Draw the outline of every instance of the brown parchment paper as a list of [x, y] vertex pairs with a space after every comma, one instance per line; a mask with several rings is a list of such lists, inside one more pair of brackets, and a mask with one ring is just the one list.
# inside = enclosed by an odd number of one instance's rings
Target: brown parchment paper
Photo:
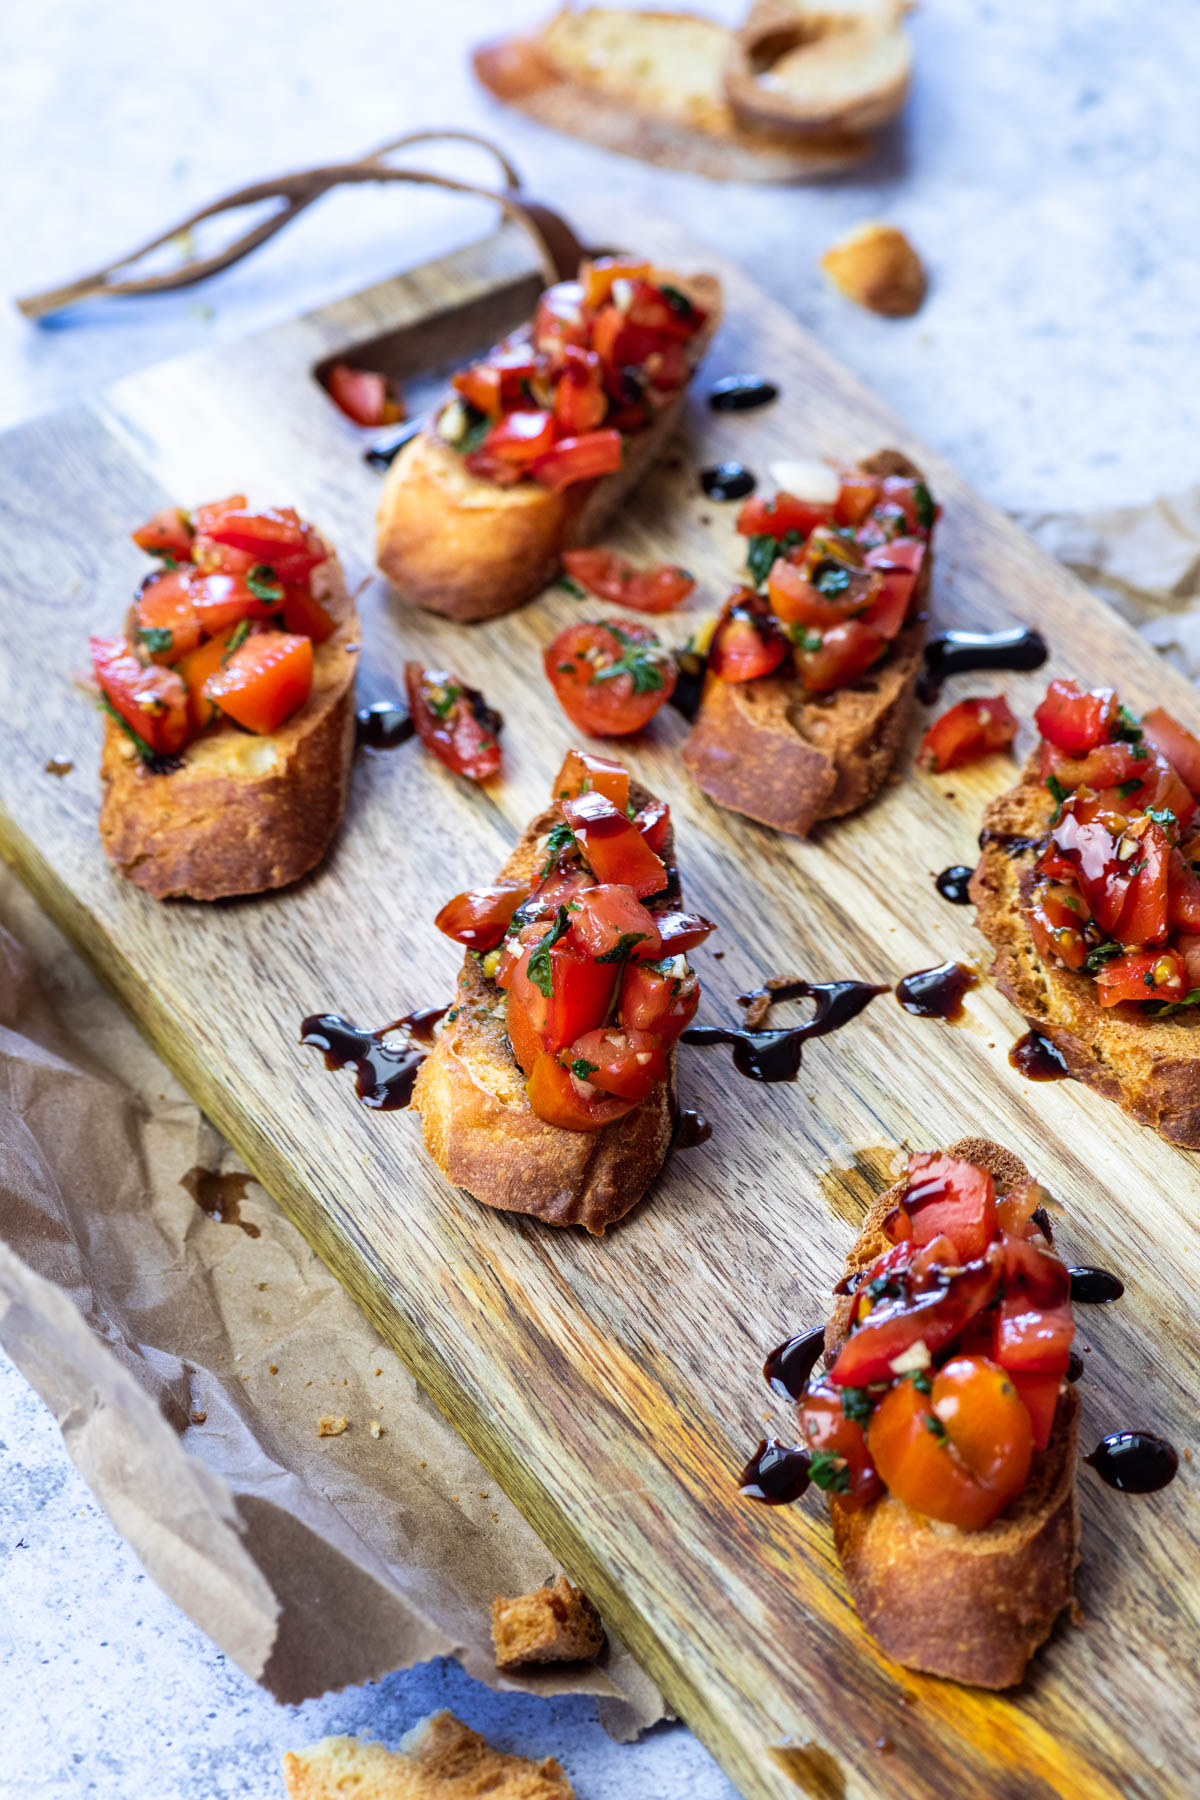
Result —
[[[555, 1569], [551, 1555], [264, 1191], [240, 1171], [231, 1151], [12, 875], [0, 870], [0, 1342], [58, 1419], [67, 1449], [105, 1511], [161, 1588], [248, 1674], [289, 1703], [446, 1653], [493, 1686], [594, 1693], [613, 1735], [631, 1737], [664, 1713], [659, 1692], [615, 1640], [597, 1666], [501, 1677], [493, 1662], [487, 1613], [493, 1596], [535, 1588]], [[337, 1435], [318, 1436], [321, 1416], [349, 1422]]]
[[[661, 1695], [617, 1642], [599, 1667], [502, 1678], [492, 1660], [487, 1614], [494, 1594], [526, 1592], [552, 1573], [550, 1555], [263, 1190], [239, 1169], [229, 1149], [8, 870], [0, 874], [0, 1341], [58, 1418], [66, 1446], [100, 1503], [156, 1581], [235, 1662], [282, 1700], [294, 1701], [447, 1653], [490, 1685], [594, 1693], [614, 1735], [630, 1737], [663, 1714]], [[1193, 678], [1200, 681], [1200, 489], [1143, 506], [1021, 519], [1043, 547], [1068, 564]], [[321, 1415], [349, 1420], [346, 1431], [319, 1438]]]

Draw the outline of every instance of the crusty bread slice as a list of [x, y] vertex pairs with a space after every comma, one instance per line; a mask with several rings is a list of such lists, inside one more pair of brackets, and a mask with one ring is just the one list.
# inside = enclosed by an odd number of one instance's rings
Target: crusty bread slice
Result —
[[864, 137], [838, 130], [796, 137], [796, 132], [761, 126], [747, 130], [735, 117], [724, 91], [724, 71], [734, 45], [733, 34], [717, 23], [697, 15], [600, 7], [562, 10], [534, 36], [509, 38], [480, 46], [473, 59], [476, 76], [494, 96], [544, 124], [618, 153], [720, 180], [789, 182], [837, 174], [861, 160], [870, 145]]
[[736, 33], [724, 73], [724, 88], [737, 122], [750, 129], [765, 127], [802, 133], [840, 131], [857, 133], [877, 130], [895, 117], [907, 98], [912, 72], [912, 47], [901, 21], [907, 8], [900, 0], [755, 0], [744, 26]]
[[274, 734], [259, 737], [221, 720], [185, 750], [179, 766], [167, 773], [149, 773], [122, 728], [107, 717], [100, 769], [105, 790], [98, 824], [106, 852], [120, 873], [157, 899], [176, 897], [209, 900], [256, 893], [290, 884], [313, 868], [325, 854], [344, 812], [354, 751], [355, 729], [354, 691], [360, 633], [358, 615], [334, 553], [312, 573], [313, 593], [338, 621], [336, 632], [315, 648], [313, 688], [307, 702]]
[[[431, 428], [416, 435], [393, 462], [384, 481], [377, 516], [377, 562], [407, 601], [461, 622], [481, 620], [505, 613], [540, 592], [554, 576], [564, 550], [593, 540], [662, 452], [678, 420], [687, 390], [681, 390], [646, 429], [628, 438], [622, 468], [614, 474], [552, 493], [532, 480], [503, 488], [466, 470], [461, 455]], [[686, 278], [671, 273], [668, 278], [709, 315], [693, 343], [696, 366], [720, 322], [721, 290], [717, 278], [704, 274]]]
[[445, 1710], [419, 1723], [406, 1735], [399, 1752], [353, 1737], [327, 1737], [301, 1753], [286, 1752], [281, 1762], [289, 1800], [449, 1800], [476, 1800], [485, 1794], [489, 1800], [573, 1800], [573, 1787], [561, 1767], [552, 1757], [538, 1762], [494, 1750], [482, 1737]]
[[[1000, 1689], [1019, 1683], [1029, 1660], [1072, 1599], [1073, 1574], [1078, 1560], [1078, 1524], [1075, 1490], [1078, 1397], [1071, 1386], [1060, 1398], [1050, 1445], [1035, 1457], [1029, 1483], [1017, 1500], [989, 1527], [971, 1532], [922, 1517], [891, 1495], [858, 1510], [830, 1495], [835, 1544], [859, 1615], [886, 1653], [904, 1665], [972, 1685]], [[883, 1224], [905, 1191], [904, 1179], [874, 1201], [846, 1261], [845, 1276], [857, 1274], [890, 1246]], [[1029, 1172], [1014, 1155], [986, 1139], [969, 1138], [950, 1145], [947, 1153], [991, 1170], [1000, 1195], [1029, 1180]], [[831, 1365], [845, 1340], [853, 1298], [838, 1296], [826, 1333], [826, 1359]]]
[[[773, 676], [739, 684], [708, 678], [697, 719], [682, 749], [683, 761], [702, 790], [718, 803], [781, 831], [805, 837], [819, 821], [857, 811], [878, 793], [893, 766], [909, 722], [925, 637], [923, 609], [931, 575], [932, 550], [924, 558], [911, 620], [897, 638], [886, 661], [853, 686], [810, 698], [795, 677]], [[862, 460], [871, 473], [917, 475], [920, 471], [897, 450], [884, 450]]]
[[984, 812], [981, 858], [969, 885], [978, 927], [996, 953], [991, 970], [998, 987], [1034, 1027], [1057, 1046], [1071, 1075], [1114, 1102], [1168, 1141], [1189, 1148], [1200, 1148], [1200, 1020], [1194, 1008], [1156, 1019], [1124, 1003], [1102, 1008], [1091, 976], [1046, 965], [1033, 945], [1022, 903], [1032, 881], [1037, 851], [1005, 840], [1030, 839], [1039, 844], [1049, 829], [1054, 803], [1032, 757], [1016, 786], [992, 802]]
[[[411, 1105], [421, 1115], [426, 1147], [446, 1176], [485, 1204], [507, 1211], [528, 1213], [554, 1226], [579, 1225], [599, 1236], [637, 1203], [660, 1169], [669, 1148], [674, 1126], [674, 1055], [670, 1058], [668, 1077], [637, 1109], [596, 1132], [576, 1132], [548, 1124], [533, 1112], [507, 1036], [505, 995], [483, 973], [479, 959], [468, 953], [460, 974], [454, 1006], [418, 1076]], [[532, 820], [499, 874], [499, 881], [530, 882], [544, 857], [541, 841], [562, 815], [548, 808]], [[631, 784], [631, 801], [640, 808], [652, 797], [635, 781]], [[669, 869], [673, 859], [672, 837], [660, 853]]]
[[516, 1597], [498, 1596], [491, 1605], [491, 1630], [497, 1666], [503, 1668], [594, 1659], [603, 1648], [605, 1634], [599, 1613], [587, 1596], [561, 1575], [553, 1584]]

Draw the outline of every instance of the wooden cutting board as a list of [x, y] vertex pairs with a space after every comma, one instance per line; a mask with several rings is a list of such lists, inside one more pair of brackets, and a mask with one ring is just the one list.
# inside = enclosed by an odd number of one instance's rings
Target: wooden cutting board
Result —
[[[331, 1008], [373, 1025], [449, 995], [459, 955], [431, 924], [440, 901], [497, 869], [573, 738], [540, 671], [540, 649], [581, 607], [560, 588], [495, 624], [462, 629], [406, 609], [372, 572], [372, 517], [380, 478], [312, 375], [325, 358], [383, 336], [365, 360], [394, 368], [422, 402], [431, 377], [523, 318], [535, 289], [523, 242], [506, 233], [252, 341], [168, 363], [0, 439], [0, 847], [378, 1326], [747, 1796], [1177, 1796], [1194, 1783], [1199, 1512], [1191, 1467], [1156, 1497], [1122, 1497], [1082, 1468], [1081, 1629], [1059, 1627], [1018, 1693], [994, 1697], [907, 1672], [880, 1655], [849, 1604], [819, 1493], [785, 1510], [738, 1498], [737, 1472], [763, 1432], [793, 1430], [759, 1376], [764, 1354], [791, 1332], [823, 1320], [847, 1244], [902, 1145], [935, 1146], [981, 1131], [1018, 1151], [1062, 1200], [1059, 1242], [1068, 1259], [1116, 1268], [1127, 1285], [1119, 1305], [1081, 1312], [1083, 1448], [1116, 1427], [1152, 1428], [1190, 1454], [1197, 1383], [1198, 1164], [1074, 1084], [1029, 1086], [1006, 1061], [1022, 1022], [985, 979], [957, 1026], [909, 1017], [888, 994], [837, 1036], [811, 1045], [797, 1085], [762, 1087], [732, 1074], [726, 1050], [683, 1052], [680, 1096], [713, 1119], [712, 1141], [672, 1157], [649, 1199], [603, 1242], [489, 1211], [447, 1185], [424, 1156], [414, 1115], [370, 1113], [297, 1037], [302, 1015]], [[144, 567], [127, 531], [166, 500], [197, 501], [237, 490], [298, 507], [333, 537], [364, 596], [363, 701], [395, 692], [406, 656], [450, 666], [481, 687], [506, 716], [504, 779], [485, 792], [456, 779], [414, 745], [358, 762], [345, 827], [325, 868], [288, 894], [239, 904], [158, 906], [109, 872], [96, 833], [99, 718], [72, 684], [90, 630], [113, 630]], [[766, 474], [773, 457], [853, 454], [893, 442], [920, 461], [943, 508], [934, 589], [937, 621], [983, 627], [1036, 622], [1053, 641], [1049, 672], [952, 682], [947, 697], [1002, 688], [1026, 721], [1050, 672], [1116, 680], [1134, 707], [1162, 700], [1200, 731], [1197, 697], [1134, 634], [922, 446], [745, 276], [665, 227], [646, 230], [639, 249], [723, 276], [729, 309], [676, 453], [645, 485], [612, 540], [632, 554], [684, 562], [701, 590], [664, 631], [679, 638], [723, 597], [739, 562], [731, 507], [703, 497], [696, 469], [727, 456]], [[981, 806], [1012, 777], [1004, 757], [938, 780], [913, 771], [910, 747], [881, 802], [809, 843], [782, 838], [707, 803], [677, 761], [686, 724], [669, 708], [627, 753], [637, 775], [672, 802], [686, 895], [722, 927], [698, 958], [707, 1021], [736, 1021], [736, 994], [775, 972], [888, 981], [951, 956], [986, 962], [970, 913], [939, 898], [931, 876], [973, 858]], [[703, 403], [708, 377], [748, 368], [775, 378], [784, 398], [760, 412], [717, 417]]]

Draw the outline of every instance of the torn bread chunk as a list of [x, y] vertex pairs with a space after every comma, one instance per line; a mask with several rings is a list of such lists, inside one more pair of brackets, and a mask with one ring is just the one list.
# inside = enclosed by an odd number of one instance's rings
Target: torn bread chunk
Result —
[[290, 1800], [448, 1800], [474, 1800], [485, 1794], [489, 1800], [573, 1800], [573, 1789], [561, 1766], [551, 1757], [538, 1762], [496, 1751], [478, 1734], [445, 1710], [414, 1726], [397, 1752], [357, 1738], [329, 1737], [303, 1751], [283, 1755], [283, 1775]]
[[561, 1576], [553, 1584], [513, 1598], [497, 1597], [491, 1606], [491, 1627], [498, 1668], [564, 1661], [581, 1661], [596, 1658], [604, 1644], [604, 1632], [599, 1613], [583, 1592]]

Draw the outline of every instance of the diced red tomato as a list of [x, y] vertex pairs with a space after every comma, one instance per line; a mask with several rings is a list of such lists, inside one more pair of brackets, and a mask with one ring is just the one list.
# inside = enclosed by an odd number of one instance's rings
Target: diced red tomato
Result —
[[468, 469], [488, 475], [492, 474], [492, 465], [507, 466], [515, 475], [526, 472], [553, 448], [555, 437], [554, 416], [548, 411], [525, 409], [502, 413], [485, 438], [479, 451], [467, 454], [464, 460]]
[[135, 608], [136, 631], [138, 639], [154, 662], [172, 665], [194, 648], [201, 640], [202, 629], [192, 593], [191, 569], [181, 568], [167, 571], [150, 579], [141, 589]]
[[823, 560], [828, 566], [830, 559], [821, 559], [819, 554], [800, 563], [784, 557], [777, 558], [768, 575], [767, 592], [774, 612], [783, 622], [822, 630], [862, 613], [880, 597], [884, 577], [845, 564], [840, 566], [846, 575], [846, 585], [830, 595], [813, 583]]
[[1168, 927], [1168, 891], [1169, 843], [1163, 827], [1155, 821], [1136, 821], [1130, 829], [1129, 839], [1137, 833], [1131, 866], [1133, 871], [1122, 911], [1113, 933], [1119, 941], [1130, 946], [1160, 943], [1166, 938]]
[[528, 896], [528, 888], [523, 885], [503, 883], [492, 887], [461, 893], [446, 903], [435, 917], [435, 926], [450, 938], [478, 952], [485, 953], [500, 944], [516, 909]]
[[1163, 708], [1154, 708], [1141, 719], [1141, 728], [1146, 742], [1169, 762], [1194, 796], [1200, 799], [1200, 740]]
[[1132, 952], [1112, 958], [1101, 967], [1095, 976], [1100, 1004], [1107, 1007], [1126, 1001], [1141, 1003], [1148, 1001], [1176, 1001], [1183, 998], [1188, 990], [1183, 961], [1176, 951], [1167, 949]]
[[317, 565], [328, 558], [326, 547], [313, 527], [303, 522], [292, 507], [271, 508], [256, 512], [247, 509], [243, 499], [240, 506], [227, 502], [215, 507], [197, 509], [194, 518], [198, 531], [220, 543], [250, 554], [270, 568], [282, 583], [298, 583], [307, 579]]
[[627, 965], [622, 980], [619, 1013], [625, 1027], [656, 1034], [667, 1044], [673, 1043], [694, 1017], [699, 1001], [699, 984], [692, 970], [684, 962], [676, 974], [679, 961], [676, 957], [672, 962], [654, 966], [642, 963]]
[[635, 1102], [604, 1094], [599, 1090], [579, 1081], [551, 1054], [543, 1053], [536, 1058], [526, 1086], [531, 1107], [535, 1114], [546, 1122], [564, 1129], [584, 1132], [601, 1130], [631, 1111]]
[[736, 528], [739, 534], [746, 536], [770, 535], [780, 539], [790, 532], [796, 532], [805, 538], [818, 526], [831, 524], [834, 509], [828, 505], [806, 501], [781, 490], [771, 498], [753, 496], [744, 502], [738, 514]]
[[609, 409], [609, 398], [604, 388], [600, 360], [595, 351], [569, 345], [565, 350], [562, 371], [555, 386], [553, 412], [558, 432], [563, 438], [573, 438], [592, 432], [602, 425]]
[[995, 1321], [994, 1358], [1000, 1366], [1014, 1373], [1033, 1375], [1063, 1375], [1067, 1371], [1074, 1332], [1074, 1321], [1069, 1300], [1052, 1307], [1040, 1307], [1020, 1292], [1004, 1292]]
[[959, 1356], [936, 1373], [928, 1399], [911, 1382], [902, 1381], [885, 1394], [872, 1416], [866, 1439], [873, 1463], [891, 1493], [917, 1512], [964, 1529], [979, 1529], [991, 1523], [1027, 1482], [1034, 1444], [1029, 1417], [1010, 1379], [984, 1358]]
[[189, 592], [204, 635], [221, 631], [250, 617], [256, 598], [241, 577], [222, 573], [193, 575], [189, 585]]
[[178, 662], [177, 669], [186, 685], [188, 693], [188, 715], [192, 734], [197, 735], [208, 727], [217, 716], [217, 708], [206, 692], [207, 682], [221, 667], [238, 626], [231, 625], [205, 639]]
[[608, 1026], [585, 1033], [560, 1055], [560, 1061], [578, 1078], [603, 1091], [633, 1102], [642, 1102], [666, 1076], [666, 1052], [656, 1035], [619, 1026]]
[[959, 1262], [980, 1258], [996, 1233], [996, 1206], [992, 1174], [972, 1163], [940, 1153], [919, 1153], [909, 1156], [906, 1193], [891, 1223], [890, 1235], [899, 1242], [909, 1238], [918, 1248], [943, 1235], [949, 1238]]
[[91, 637], [88, 642], [97, 683], [111, 706], [154, 755], [174, 755], [183, 748], [189, 737], [187, 688], [177, 671], [154, 665], [146, 667], [138, 660], [123, 637]]
[[360, 426], [373, 427], [399, 422], [406, 417], [405, 407], [390, 378], [380, 372], [359, 368], [340, 361], [332, 366], [326, 379], [327, 390], [332, 400], [347, 417]]
[[622, 443], [620, 431], [615, 426], [559, 439], [552, 449], [533, 464], [531, 471], [535, 480], [554, 493], [577, 482], [596, 479], [619, 470], [622, 462]]
[[1018, 722], [1005, 696], [968, 698], [947, 709], [925, 732], [918, 754], [917, 762], [935, 772], [944, 772], [998, 751], [1010, 748], [1018, 732]]
[[1062, 1378], [1058, 1373], [1036, 1374], [1012, 1372], [1010, 1378], [1029, 1416], [1034, 1446], [1038, 1451], [1048, 1447], [1053, 1430]]
[[159, 512], [132, 534], [133, 540], [140, 548], [152, 555], [170, 557], [180, 562], [190, 561], [192, 553], [192, 526], [186, 514], [179, 507], [168, 507]]
[[291, 585], [285, 589], [282, 613], [282, 627], [290, 633], [309, 636], [316, 645], [324, 642], [337, 628], [336, 621], [321, 602], [313, 594], [307, 584]]
[[1047, 693], [1034, 715], [1035, 722], [1043, 737], [1070, 756], [1080, 758], [1108, 738], [1110, 728], [1117, 717], [1117, 698], [1114, 690], [1102, 687], [1084, 692], [1074, 680], [1056, 679], [1050, 683]]
[[850, 619], [810, 639], [807, 635], [799, 641], [796, 651], [797, 669], [803, 684], [809, 692], [827, 692], [856, 683], [868, 672], [886, 651], [888, 641], [878, 630], [861, 619]]
[[811, 1455], [823, 1453], [837, 1462], [845, 1473], [838, 1486], [840, 1504], [865, 1505], [878, 1498], [884, 1490], [870, 1458], [861, 1424], [846, 1418], [840, 1393], [825, 1377], [809, 1385], [800, 1404], [801, 1428]]
[[564, 553], [563, 562], [569, 575], [595, 596], [641, 611], [655, 613], [673, 610], [691, 593], [696, 581], [685, 569], [665, 564], [640, 570], [618, 553], [610, 550], [594, 548], [570, 550]]
[[[561, 941], [551, 944], [543, 957], [540, 953], [556, 927], [551, 927], [525, 946], [508, 980], [507, 1026], [514, 1053], [525, 1074], [531, 1074], [535, 1056], [542, 1050], [556, 1053], [604, 1021], [616, 987], [618, 965], [594, 962]], [[529, 963], [535, 955], [539, 960], [534, 969], [544, 964], [539, 981], [529, 977]]]
[[1068, 879], [1075, 879], [1102, 933], [1111, 934], [1122, 913], [1136, 857], [1118, 855], [1118, 840], [1109, 825], [1110, 815], [1102, 814], [1095, 798], [1084, 791], [1065, 800], [1058, 820], [1051, 830], [1048, 847], [1038, 865], [1047, 873], [1057, 875], [1061, 870]]
[[634, 823], [651, 849], [657, 854], [661, 855], [667, 842], [670, 828], [670, 810], [667, 802], [654, 798], [634, 816]]
[[584, 261], [579, 270], [583, 304], [593, 310], [598, 310], [610, 300], [614, 281], [621, 280], [632, 282], [645, 280], [651, 273], [651, 264], [616, 257], [601, 257]]
[[614, 760], [573, 748], [568, 753], [555, 779], [551, 792], [555, 800], [570, 799], [590, 790], [602, 793], [621, 812], [626, 811], [629, 799], [630, 780], [627, 768]]
[[890, 539], [865, 551], [863, 560], [866, 567], [894, 573], [907, 573], [915, 579], [923, 565], [927, 546], [919, 538], [902, 536]]
[[561, 366], [567, 345], [587, 346], [589, 329], [583, 308], [583, 287], [577, 280], [555, 284], [543, 292], [538, 301], [533, 324], [533, 341], [535, 348], [548, 356], [552, 367]]
[[1087, 959], [1087, 945], [1082, 927], [1090, 916], [1086, 903], [1072, 883], [1039, 879], [1035, 885], [1026, 908], [1026, 916], [1038, 955], [1049, 962], [1059, 959], [1068, 969], [1079, 970]]
[[598, 960], [622, 961], [628, 958], [638, 961], [656, 960], [662, 952], [661, 938], [655, 918], [626, 885], [601, 883], [582, 893], [572, 905], [570, 928], [565, 941], [585, 955]]
[[657, 915], [656, 919], [661, 941], [663, 959], [686, 953], [706, 940], [717, 927], [714, 923], [696, 914], [679, 911], [672, 911]]
[[840, 470], [841, 486], [835, 508], [835, 520], [838, 525], [856, 527], [865, 519], [879, 498], [880, 484], [879, 479], [852, 465], [847, 465]]
[[771, 673], [785, 661], [788, 645], [770, 605], [752, 589], [740, 588], [735, 590], [722, 611], [711, 640], [708, 658], [709, 673], [729, 682], [744, 682]]
[[600, 883], [628, 885], [639, 900], [661, 892], [666, 885], [667, 877], [663, 862], [649, 846], [636, 826], [601, 793], [592, 792], [561, 803], [564, 818], [570, 827], [586, 861]]
[[920, 1294], [880, 1300], [846, 1340], [830, 1375], [837, 1386], [859, 1386], [892, 1379], [897, 1372], [892, 1365], [921, 1342], [931, 1357], [952, 1342], [971, 1318], [991, 1301], [997, 1290], [1000, 1273], [989, 1263], [981, 1263], [954, 1277], [946, 1287], [938, 1286]]
[[448, 671], [429, 669], [414, 661], [405, 663], [405, 686], [411, 717], [423, 744], [451, 770], [475, 781], [486, 781], [497, 773], [501, 764], [501, 750], [496, 736], [500, 718], [487, 707], [482, 695]]
[[561, 706], [575, 727], [598, 736], [624, 736], [643, 728], [673, 693], [677, 677], [673, 660], [648, 628], [632, 621], [619, 626], [612, 622], [582, 621], [561, 631], [543, 653], [544, 668]]
[[1200, 876], [1177, 848], [1173, 848], [1170, 853], [1168, 869], [1168, 916], [1170, 927], [1189, 932], [1200, 932]]
[[902, 570], [879, 570], [881, 585], [877, 596], [862, 615], [864, 622], [871, 626], [890, 642], [906, 624], [911, 608], [916, 577]]
[[309, 639], [281, 632], [267, 631], [251, 636], [223, 660], [221, 667], [206, 681], [205, 694], [218, 708], [246, 729], [264, 736], [277, 730], [310, 697], [313, 675], [313, 646]]

